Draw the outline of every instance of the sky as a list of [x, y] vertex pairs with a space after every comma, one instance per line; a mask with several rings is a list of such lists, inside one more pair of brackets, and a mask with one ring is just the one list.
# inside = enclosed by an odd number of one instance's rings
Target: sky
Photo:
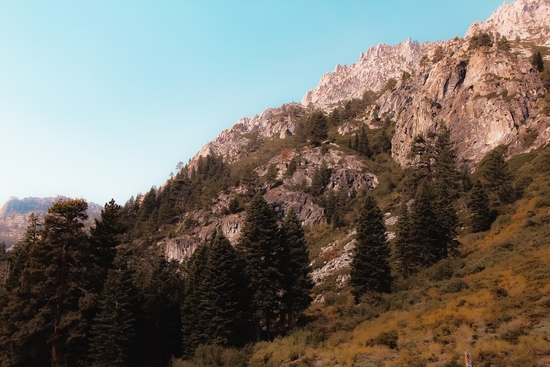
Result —
[[21, 198], [57, 196], [80, 197], [101, 205], [113, 198], [122, 205], [132, 196], [164, 183], [179, 161], [186, 163], [202, 146], [243, 117], [252, 117], [266, 109], [294, 101], [300, 102], [305, 93], [316, 86], [323, 74], [333, 70], [336, 64], [354, 64], [362, 51], [380, 43], [393, 45], [409, 38], [423, 42], [463, 37], [472, 21], [487, 19], [501, 4], [502, 0], [331, 0], [258, 0], [254, 1], [114, 0], [20, 1], [0, 0], [0, 206], [12, 196]]

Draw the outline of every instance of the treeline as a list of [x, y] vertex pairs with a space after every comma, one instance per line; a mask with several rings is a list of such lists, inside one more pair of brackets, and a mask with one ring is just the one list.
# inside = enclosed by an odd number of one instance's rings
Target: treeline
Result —
[[297, 317], [311, 303], [310, 292], [313, 286], [310, 276], [309, 259], [300, 222], [291, 208], [282, 224], [260, 194], [251, 200], [239, 245], [235, 249], [221, 233], [215, 234], [210, 242], [200, 247], [189, 260], [181, 264], [166, 261], [162, 248], [141, 247], [136, 243], [123, 242], [129, 227], [124, 220], [124, 209], [112, 201], [108, 203], [89, 234], [84, 231], [87, 203], [81, 199], [61, 200], [53, 204], [42, 222], [32, 215], [24, 238], [9, 255], [10, 271], [5, 285], [0, 288], [0, 342], [1, 366], [166, 366], [172, 356], [191, 357], [198, 345], [241, 346], [252, 341], [267, 340], [294, 327]]

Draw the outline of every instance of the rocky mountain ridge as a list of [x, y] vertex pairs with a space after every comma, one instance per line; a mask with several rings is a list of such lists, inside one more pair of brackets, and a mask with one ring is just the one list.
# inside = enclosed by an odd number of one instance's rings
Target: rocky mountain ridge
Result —
[[[67, 199], [63, 196], [41, 198], [35, 197], [28, 197], [21, 199], [12, 196], [0, 209], [0, 242], [4, 241], [9, 248], [21, 239], [26, 229], [28, 215], [34, 212], [40, 219], [44, 216], [51, 205], [56, 201], [60, 199]], [[89, 226], [93, 223], [95, 218], [99, 218], [103, 206], [90, 202], [88, 204], [88, 213], [89, 217], [85, 224]]]
[[[505, 3], [485, 22], [476, 22], [470, 26], [464, 39], [456, 37], [447, 41], [419, 43], [411, 40], [393, 46], [379, 45], [362, 54], [358, 62], [350, 66], [338, 65], [333, 72], [325, 74], [317, 87], [307, 92], [301, 104], [292, 103], [276, 108], [269, 108], [259, 115], [240, 120], [202, 148], [189, 162], [189, 168], [194, 168], [201, 157], [214, 154], [222, 157], [229, 163], [255, 157], [264, 141], [286, 139], [294, 134], [301, 115], [320, 109], [329, 112], [344, 101], [360, 97], [369, 89], [378, 92], [377, 99], [366, 113], [354, 119], [358, 122], [337, 127], [340, 135], [351, 136], [361, 125], [373, 129], [379, 128], [376, 121], [393, 121], [396, 129], [392, 139], [392, 158], [403, 167], [411, 163], [408, 156], [412, 140], [419, 134], [428, 137], [444, 124], [449, 128], [462, 168], [472, 170], [489, 151], [502, 144], [508, 145], [510, 154], [518, 154], [544, 145], [550, 140], [550, 118], [539, 103], [547, 91], [538, 72], [533, 69], [529, 59], [533, 52], [533, 45], [543, 49], [548, 43], [546, 24], [550, 24], [550, 0], [519, 0], [513, 3]], [[300, 220], [306, 224], [316, 224], [324, 220], [324, 209], [316, 205], [308, 194], [292, 189], [302, 184], [310, 184], [315, 170], [324, 162], [332, 171], [327, 188], [338, 190], [342, 185], [355, 190], [365, 187], [376, 187], [378, 179], [359, 157], [342, 155], [337, 145], [327, 140], [323, 148], [289, 149], [254, 169], [260, 177], [265, 175], [269, 166], [274, 165], [283, 186], [266, 189], [266, 199], [283, 213], [289, 206], [295, 206]], [[244, 217], [242, 213], [214, 218], [199, 211], [192, 214], [192, 219], [200, 224], [187, 239], [170, 239], [168, 248], [175, 258], [207, 239], [218, 228], [234, 243], [238, 237]], [[480, 32], [490, 32], [491, 45], [473, 46], [471, 39]], [[292, 175], [285, 175], [290, 159], [297, 155], [301, 157], [302, 163]], [[214, 205], [219, 210], [227, 205], [233, 194], [220, 196]], [[388, 86], [390, 77], [396, 80]]]
[[497, 32], [502, 35], [511, 40], [517, 39], [516, 38], [533, 40], [536, 44], [550, 47], [550, 0], [518, 0], [514, 2], [505, 2], [485, 22], [475, 22], [471, 25], [466, 34], [466, 38], [470, 38], [477, 33], [482, 32]]

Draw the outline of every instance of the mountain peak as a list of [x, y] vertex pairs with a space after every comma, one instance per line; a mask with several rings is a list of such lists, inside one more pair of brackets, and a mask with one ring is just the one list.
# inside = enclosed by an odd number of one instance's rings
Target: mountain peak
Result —
[[516, 38], [536, 40], [538, 45], [550, 46], [550, 0], [518, 0], [512, 3], [505, 2], [484, 22], [474, 22], [467, 31], [466, 36], [468, 38], [479, 32], [497, 32], [509, 39], [514, 39]]

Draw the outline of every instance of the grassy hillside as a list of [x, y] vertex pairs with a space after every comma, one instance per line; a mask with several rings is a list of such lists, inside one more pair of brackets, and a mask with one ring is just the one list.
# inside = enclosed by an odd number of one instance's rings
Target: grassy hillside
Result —
[[[365, 295], [359, 305], [355, 304], [347, 286], [338, 289], [327, 285], [315, 289], [316, 294], [323, 291], [325, 302], [313, 304], [307, 311], [298, 327], [287, 335], [280, 335], [272, 342], [262, 342], [241, 350], [223, 350], [218, 347], [203, 347], [198, 350], [194, 360], [174, 362], [174, 366], [383, 366], [463, 366], [463, 352], [471, 352], [475, 366], [542, 366], [550, 364], [550, 195], [550, 149], [541, 149], [514, 157], [509, 161], [521, 196], [515, 203], [498, 207], [499, 215], [488, 232], [480, 233], [469, 233], [467, 211], [462, 211], [463, 226], [459, 238], [462, 244], [459, 257], [444, 260], [407, 279], [397, 277], [392, 293], [385, 295]], [[330, 231], [325, 224], [308, 231], [312, 261], [320, 252], [320, 247], [344, 235], [345, 231]]]

